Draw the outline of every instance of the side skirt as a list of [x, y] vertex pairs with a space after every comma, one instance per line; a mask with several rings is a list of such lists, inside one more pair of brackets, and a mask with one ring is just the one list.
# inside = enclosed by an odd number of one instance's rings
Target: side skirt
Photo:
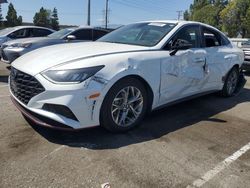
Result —
[[219, 91], [221, 90], [212, 90], [210, 91], [209, 91], [193, 95], [183, 98], [170, 102], [155, 108], [156, 109], [151, 110], [153, 111], [161, 109], [167, 107], [183, 102], [196, 98], [206, 95], [218, 92]]

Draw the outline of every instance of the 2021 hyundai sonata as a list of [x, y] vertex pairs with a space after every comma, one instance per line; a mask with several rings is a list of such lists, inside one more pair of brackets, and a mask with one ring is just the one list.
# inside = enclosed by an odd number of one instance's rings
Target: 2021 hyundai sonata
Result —
[[103, 37], [96, 42], [90, 42], [58, 45], [39, 49], [25, 55], [13, 62], [10, 78], [10, 90], [13, 101], [26, 118], [40, 125], [64, 129], [78, 129], [100, 125], [111, 131], [127, 131], [140, 123], [147, 113], [161, 107], [208, 93], [220, 91], [223, 96], [229, 97], [234, 95], [244, 83], [244, 77], [241, 73], [241, 68], [244, 58], [242, 50], [235, 48], [224, 34], [211, 26], [196, 22], [176, 21], [146, 21], [125, 26]]

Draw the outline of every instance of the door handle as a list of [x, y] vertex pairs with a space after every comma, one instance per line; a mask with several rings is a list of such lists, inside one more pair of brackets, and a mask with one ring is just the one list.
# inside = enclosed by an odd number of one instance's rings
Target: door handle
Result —
[[224, 59], [227, 60], [231, 60], [233, 58], [230, 56], [225, 56]]
[[201, 58], [196, 58], [195, 61], [195, 63], [205, 63], [205, 59]]

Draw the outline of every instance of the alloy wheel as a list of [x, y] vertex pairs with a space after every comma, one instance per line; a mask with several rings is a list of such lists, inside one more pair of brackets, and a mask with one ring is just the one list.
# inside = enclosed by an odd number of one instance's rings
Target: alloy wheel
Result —
[[112, 119], [118, 126], [127, 127], [133, 124], [138, 118], [142, 112], [143, 106], [143, 97], [141, 91], [137, 88], [133, 86], [129, 86], [120, 90], [113, 100], [111, 108]]
[[228, 94], [230, 95], [233, 94], [233, 93], [235, 90], [237, 86], [238, 80], [238, 75], [236, 71], [232, 71], [228, 78], [227, 85]]

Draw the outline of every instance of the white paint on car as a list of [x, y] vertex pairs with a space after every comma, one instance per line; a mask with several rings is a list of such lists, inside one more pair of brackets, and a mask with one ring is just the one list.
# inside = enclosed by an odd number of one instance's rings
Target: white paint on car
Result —
[[[163, 48], [168, 45], [180, 29], [194, 25], [204, 27], [216, 32], [221, 38], [225, 37], [223, 33], [212, 27], [201, 23], [180, 21], [155, 21], [156, 25], [166, 23], [176, 24], [177, 25], [156, 44], [152, 46], [143, 46], [128, 44], [120, 44], [109, 42], [91, 42], [72, 44], [64, 44], [38, 49], [19, 58], [11, 65], [16, 69], [34, 77], [43, 85], [45, 91], [31, 98], [27, 104], [22, 103], [12, 92], [12, 95], [23, 107], [43, 116], [47, 117], [64, 124], [75, 129], [91, 127], [99, 125], [100, 110], [105, 97], [114, 84], [121, 79], [128, 76], [134, 75], [142, 77], [152, 90], [153, 94], [152, 108], [153, 110], [161, 106], [180, 99], [202, 93], [213, 91], [220, 91], [223, 87], [223, 78], [230, 70], [234, 65], [241, 66], [243, 62], [243, 52], [239, 48], [235, 48], [230, 42], [224, 45], [208, 47], [202, 47], [190, 48], [186, 50], [179, 50], [175, 55], [171, 56], [170, 51]], [[43, 74], [48, 71], [65, 70], [76, 70], [84, 68], [94, 67], [103, 65], [105, 67], [100, 70], [94, 76], [106, 81], [105, 84], [94, 79], [90, 78], [78, 84], [56, 84], [48, 80]], [[73, 113], [77, 117], [78, 121], [73, 120], [58, 114], [41, 109], [44, 104], [53, 104], [67, 106]], [[94, 93], [102, 94], [94, 102], [87, 97]], [[151, 24], [154, 22], [147, 22]]]

